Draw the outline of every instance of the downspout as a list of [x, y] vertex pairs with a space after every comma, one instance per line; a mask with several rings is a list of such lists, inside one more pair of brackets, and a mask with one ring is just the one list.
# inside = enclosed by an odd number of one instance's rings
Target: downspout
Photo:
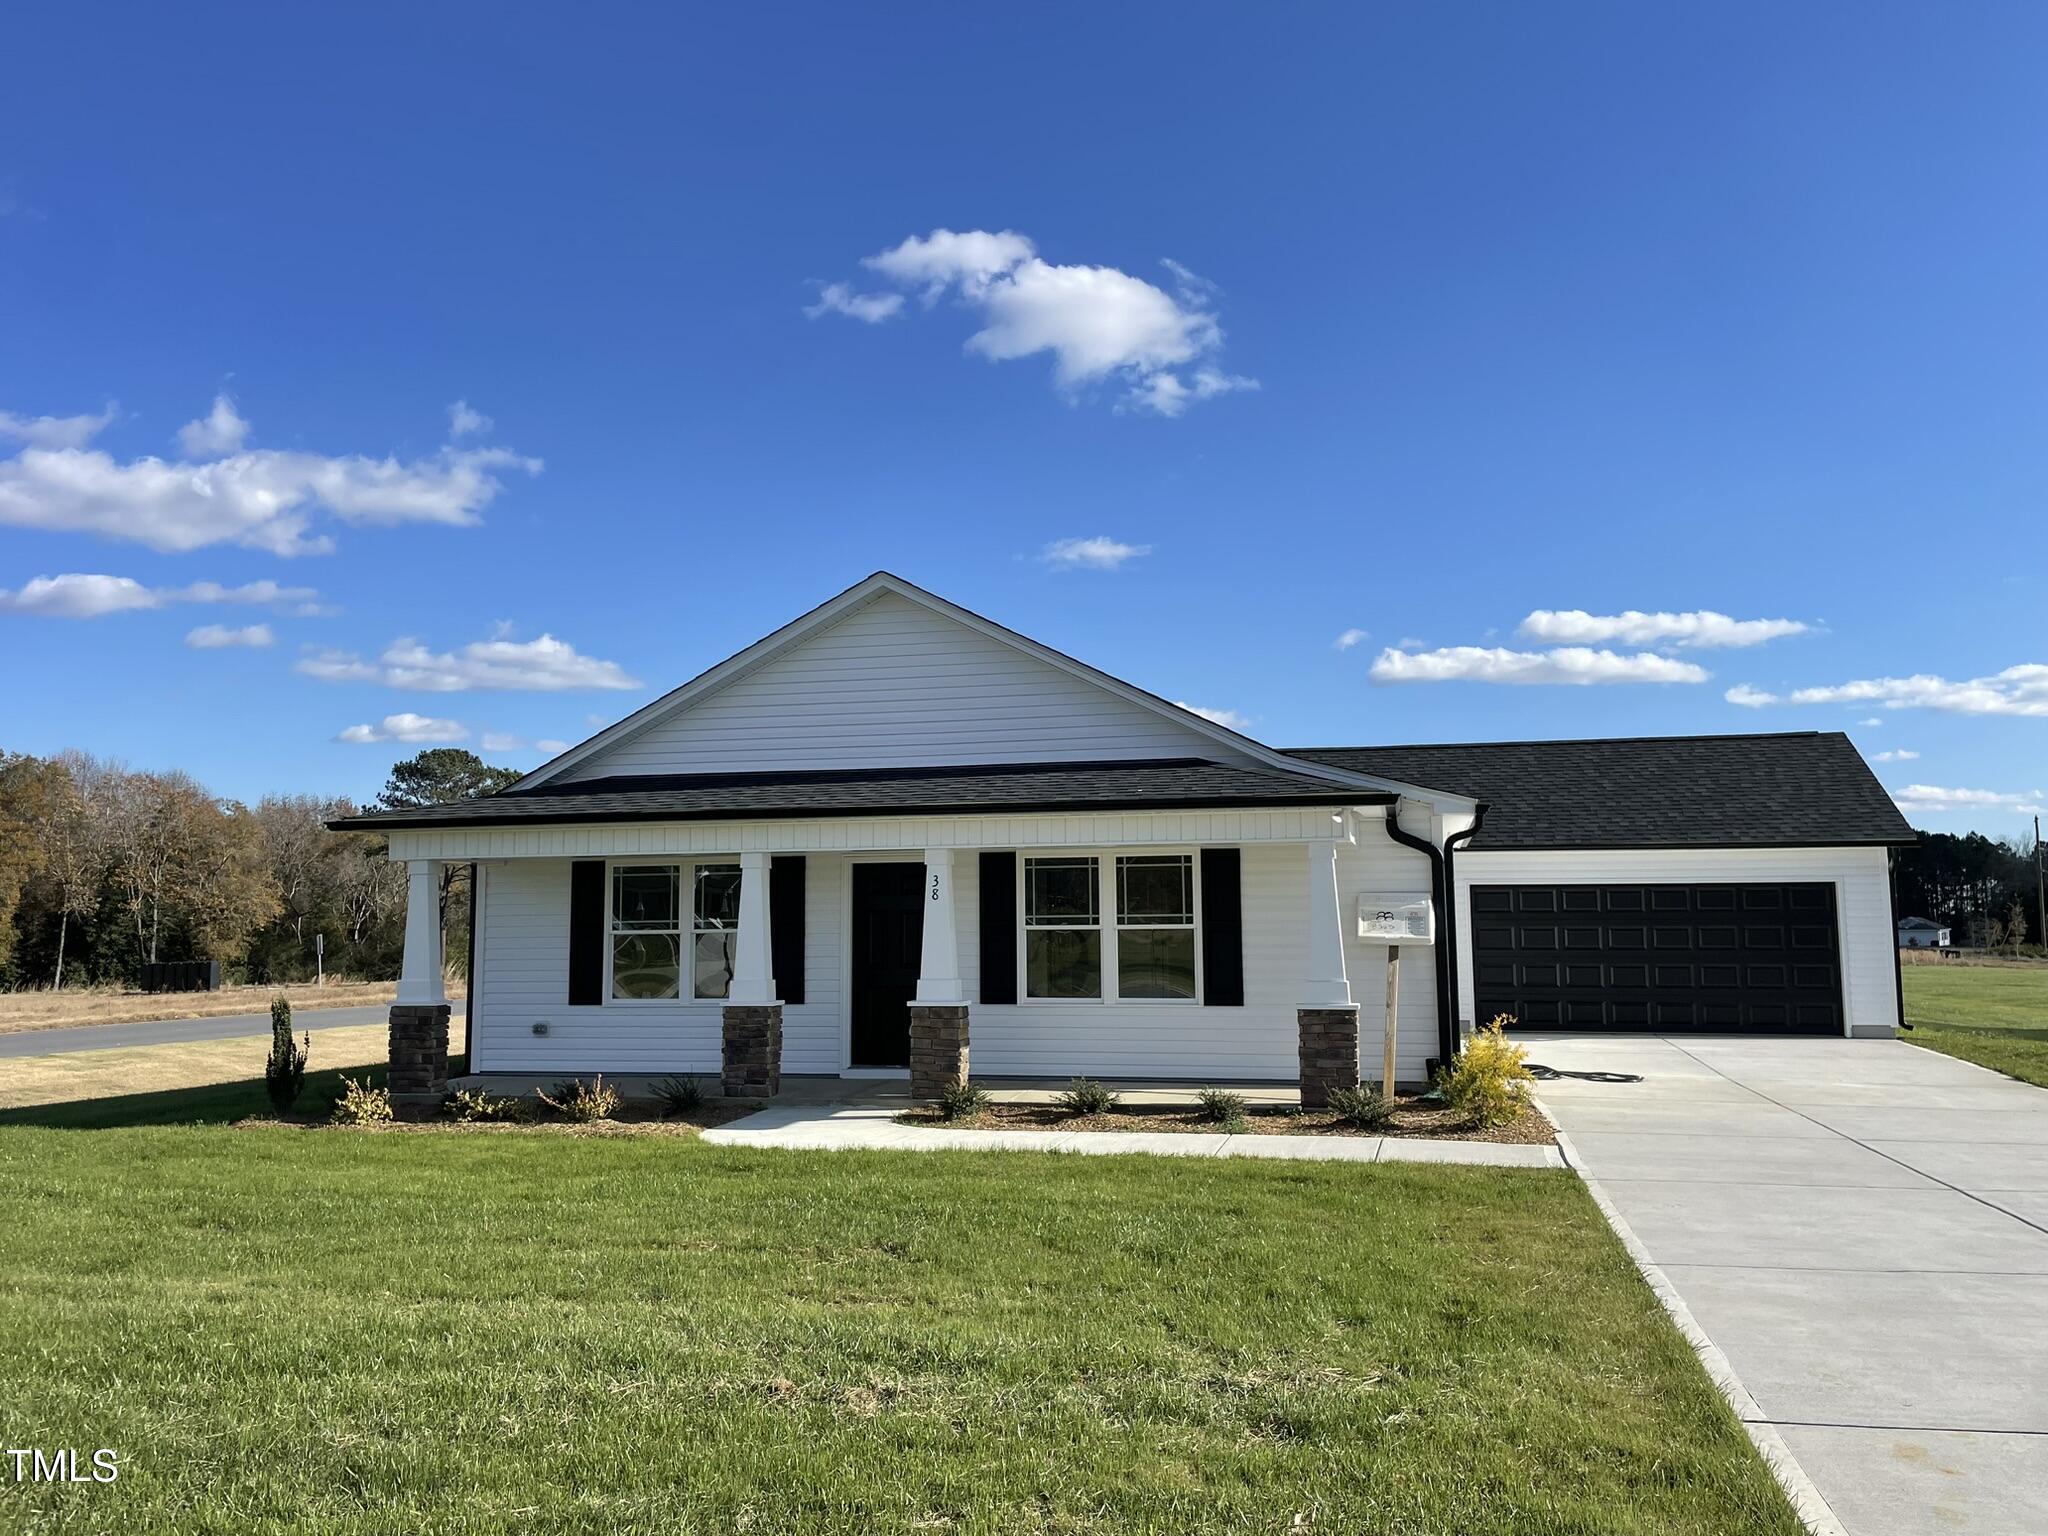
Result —
[[1443, 924], [1446, 935], [1445, 946], [1448, 958], [1449, 990], [1454, 1019], [1459, 990], [1457, 972], [1458, 951], [1457, 944], [1458, 933], [1455, 873], [1455, 855], [1458, 848], [1467, 843], [1482, 830], [1488, 807], [1484, 802], [1475, 803], [1473, 822], [1469, 827], [1446, 838], [1444, 844], [1445, 881], [1447, 898]]
[[[1894, 964], [1896, 1014], [1897, 1029], [1901, 1032], [1910, 1032], [1913, 1027], [1906, 1021], [1903, 994], [1902, 960], [1898, 943], [1897, 850], [1894, 846], [1886, 850], [1891, 919], [1893, 930], [1892, 952]], [[1846, 1025], [1853, 1027], [1853, 1021], [1845, 1021]]]
[[1457, 1039], [1453, 1022], [1454, 1013], [1449, 991], [1451, 972], [1448, 955], [1445, 889], [1446, 862], [1443, 850], [1427, 839], [1408, 832], [1398, 824], [1399, 799], [1387, 808], [1383, 823], [1388, 835], [1393, 841], [1421, 852], [1431, 861], [1431, 901], [1440, 942], [1434, 946], [1439, 1045], [1438, 1063], [1447, 1065], [1457, 1055]]

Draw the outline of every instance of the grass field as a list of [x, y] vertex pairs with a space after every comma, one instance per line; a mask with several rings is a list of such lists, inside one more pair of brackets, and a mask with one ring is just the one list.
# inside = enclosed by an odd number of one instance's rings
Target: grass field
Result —
[[[77, 1123], [77, 1107], [0, 1115], [0, 1411], [7, 1445], [116, 1449], [124, 1471], [115, 1485], [0, 1484], [0, 1528], [153, 1531], [1098, 1532], [1794, 1533], [1799, 1529], [1758, 1457], [1570, 1174], [1014, 1154], [746, 1153], [691, 1141], [183, 1126], [79, 1132], [22, 1123]], [[231, 1087], [192, 1097], [199, 1119], [233, 1114]]]
[[[141, 993], [102, 987], [0, 991], [0, 1033], [94, 1024], [268, 1013], [273, 997], [285, 995], [296, 1010], [390, 1003], [395, 996], [395, 982], [328, 982], [321, 985], [253, 986], [224, 987], [211, 992]], [[459, 999], [465, 995], [461, 982], [450, 982], [449, 997]]]
[[1906, 1020], [1915, 1027], [1904, 1037], [1912, 1043], [1980, 1064], [2027, 1082], [2048, 1087], [2048, 965], [1968, 965], [1952, 964], [1912, 964], [1902, 967]]

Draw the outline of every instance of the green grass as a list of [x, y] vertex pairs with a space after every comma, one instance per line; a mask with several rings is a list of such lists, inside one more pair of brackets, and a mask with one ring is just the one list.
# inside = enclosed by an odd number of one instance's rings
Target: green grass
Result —
[[1986, 1066], [2026, 1082], [2048, 1087], [2048, 966], [1935, 965], [1919, 964], [1902, 967], [1906, 1019], [1914, 1028], [1905, 1038], [1912, 1043]]
[[202, 1532], [1160, 1532], [1361, 1533], [1796, 1533], [1799, 1527], [1740, 1429], [1568, 1173], [1007, 1154], [742, 1152], [671, 1139], [157, 1126], [92, 1132], [15, 1124], [0, 1131], [0, 1431], [6, 1445], [117, 1449], [125, 1470], [113, 1486], [0, 1483], [0, 1528]]

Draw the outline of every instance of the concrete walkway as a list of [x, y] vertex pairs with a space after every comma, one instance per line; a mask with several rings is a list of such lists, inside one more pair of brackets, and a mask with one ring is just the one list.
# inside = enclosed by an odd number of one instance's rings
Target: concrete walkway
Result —
[[1104, 1155], [1132, 1153], [1201, 1157], [1247, 1157], [1329, 1161], [1455, 1163], [1502, 1167], [1562, 1168], [1564, 1163], [1556, 1147], [1410, 1138], [1306, 1136], [1172, 1132], [1010, 1131], [906, 1125], [895, 1120], [902, 1106], [815, 1104], [778, 1105], [705, 1133], [703, 1140], [720, 1145], [837, 1150], [1022, 1150]]
[[[268, 1011], [221, 1016], [58, 1027], [0, 1034], [0, 1059], [223, 1039], [271, 1033]], [[357, 1026], [386, 1022], [390, 1011], [389, 1004], [294, 1010], [295, 1031]], [[465, 1002], [455, 999], [451, 1004], [452, 1020], [465, 1017]]]
[[1565, 1080], [1540, 1084], [1540, 1101], [1566, 1134], [1568, 1150], [1697, 1326], [1740, 1380], [1733, 1396], [1761, 1445], [1781, 1441], [1849, 1536], [2037, 1536], [2048, 1531], [2048, 1093], [1900, 1040], [1523, 1036], [1532, 1060], [1558, 1068], [1642, 1073], [1643, 1083], [1620, 1085]]

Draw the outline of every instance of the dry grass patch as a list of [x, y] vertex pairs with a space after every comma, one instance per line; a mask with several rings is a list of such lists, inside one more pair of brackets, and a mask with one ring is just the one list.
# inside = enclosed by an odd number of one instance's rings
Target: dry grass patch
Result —
[[[273, 999], [283, 994], [296, 1010], [388, 1004], [396, 998], [394, 982], [328, 982], [320, 985], [234, 986], [210, 992], [148, 993], [96, 987], [0, 992], [0, 1033], [107, 1023], [126, 1023], [245, 1014], [267, 1014]], [[458, 1001], [466, 994], [458, 982], [450, 985], [449, 996]]]

